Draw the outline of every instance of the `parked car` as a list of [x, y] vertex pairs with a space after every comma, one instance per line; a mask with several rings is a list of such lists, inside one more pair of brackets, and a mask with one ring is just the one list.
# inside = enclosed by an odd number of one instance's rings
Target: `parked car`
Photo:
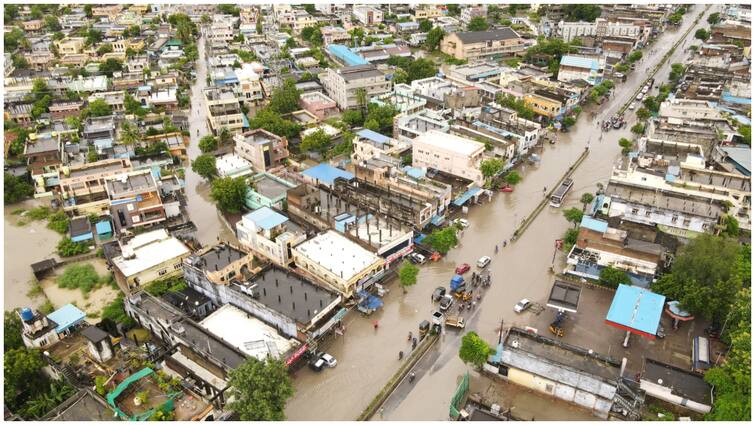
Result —
[[433, 325], [442, 325], [444, 320], [444, 314], [441, 312], [437, 310], [433, 312], [432, 317], [432, 321]]
[[530, 300], [529, 300], [525, 298], [521, 300], [515, 305], [514, 310], [517, 313], [521, 313], [530, 308], [532, 304], [531, 304]]
[[434, 303], [440, 300], [446, 293], [446, 288], [441, 286], [440, 286], [435, 289], [435, 290], [432, 295], [432, 299]]
[[321, 357], [314, 356], [309, 362], [309, 367], [313, 370], [318, 372], [322, 370], [326, 364], [325, 360]]
[[424, 264], [427, 260], [425, 256], [419, 253], [413, 252], [415, 253], [411, 253], [408, 257], [409, 261], [415, 264]]
[[337, 360], [332, 356], [326, 353], [323, 353], [319, 359], [323, 360], [328, 367], [332, 368], [336, 367], [337, 363]]
[[452, 296], [448, 295], [444, 295], [441, 299], [440, 301], [440, 305], [439, 306], [441, 311], [446, 311], [452, 306], [454, 302], [454, 298]]
[[643, 99], [643, 95], [642, 93], [638, 93], [635, 99], [638, 101], [641, 101]]
[[636, 106], [636, 102], [633, 102], [629, 105], [628, 109], [630, 110], [634, 110]]
[[458, 224], [459, 225], [463, 228], [467, 228], [469, 225], [469, 221], [463, 218], [458, 218], [453, 221], [454, 224]]
[[470, 266], [468, 263], [464, 263], [460, 265], [455, 269], [455, 273], [458, 275], [462, 275], [468, 271], [469, 271], [471, 267]]
[[478, 260], [477, 265], [478, 268], [483, 268], [487, 267], [490, 263], [492, 259], [488, 256], [483, 256]]

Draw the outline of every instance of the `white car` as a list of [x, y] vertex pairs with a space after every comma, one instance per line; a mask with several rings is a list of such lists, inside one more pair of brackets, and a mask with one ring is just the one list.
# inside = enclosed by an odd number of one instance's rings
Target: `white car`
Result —
[[643, 99], [643, 95], [642, 93], [638, 93], [635, 99], [638, 101], [641, 101]]
[[467, 228], [469, 225], [469, 221], [463, 218], [459, 218], [455, 220], [454, 219], [454, 224], [458, 224], [463, 228]]
[[515, 305], [514, 310], [517, 313], [521, 313], [528, 309], [531, 305], [531, 301], [525, 298], [521, 300]]
[[337, 363], [337, 360], [332, 356], [326, 353], [321, 354], [321, 358], [325, 363], [328, 367], [332, 368], [336, 367]]
[[477, 267], [482, 268], [483, 268], [487, 267], [490, 263], [492, 259], [488, 256], [484, 256], [480, 258], [477, 263]]
[[629, 106], [628, 110], [634, 110], [636, 106], [636, 102], [632, 102]]

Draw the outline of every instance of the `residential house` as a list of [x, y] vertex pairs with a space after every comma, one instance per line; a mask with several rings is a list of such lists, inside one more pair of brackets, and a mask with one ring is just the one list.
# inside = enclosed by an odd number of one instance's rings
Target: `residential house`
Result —
[[287, 267], [292, 263], [291, 248], [306, 240], [306, 234], [285, 216], [266, 206], [263, 206], [243, 216], [241, 220], [236, 223], [236, 232], [239, 242], [244, 246], [280, 266]]
[[259, 172], [263, 172], [281, 167], [286, 159], [289, 155], [288, 148], [288, 143], [287, 138], [275, 135], [263, 129], [256, 129], [234, 136], [235, 143], [235, 152], [240, 156], [250, 162], [255, 170]]
[[462, 32], [457, 32], [446, 35], [441, 42], [440, 47], [441, 52], [452, 56], [457, 59], [472, 61], [480, 59], [509, 57], [522, 54], [532, 44], [524, 39], [517, 33], [509, 27], [505, 27], [497, 30]]
[[205, 101], [207, 116], [211, 130], [215, 135], [219, 134], [221, 130], [226, 129], [232, 134], [236, 134], [241, 132], [244, 125], [245, 118], [242, 112], [236, 95], [231, 89], [227, 88], [209, 87], [204, 90]]
[[377, 25], [383, 22], [383, 12], [378, 8], [366, 5], [358, 6], [353, 8], [352, 13], [356, 19], [364, 25], [370, 26], [371, 25]]
[[[390, 92], [391, 88], [391, 82], [386, 79], [384, 74], [375, 67], [375, 65], [369, 64], [365, 65], [349, 66], [337, 69], [328, 68], [327, 73], [321, 76], [321, 81], [329, 96], [334, 99], [341, 109], [349, 109], [359, 107], [361, 102], [369, 102], [372, 97], [379, 96]], [[360, 98], [360, 93], [364, 93], [365, 100]]]
[[129, 159], [108, 159], [81, 165], [61, 168], [60, 177], [60, 194], [64, 210], [70, 215], [76, 216], [92, 214], [99, 215], [110, 210], [110, 202], [106, 187], [106, 183], [109, 178], [120, 174], [126, 173], [132, 169]]
[[121, 242], [121, 255], [114, 257], [111, 261], [115, 278], [120, 288], [127, 294], [137, 292], [142, 287], [153, 281], [182, 275], [183, 260], [192, 253], [180, 240], [169, 235], [165, 229], [159, 229], [137, 235], [126, 243]]
[[161, 198], [159, 189], [151, 170], [141, 170], [114, 176], [106, 180], [106, 187], [110, 202], [110, 211], [117, 233], [143, 226], [150, 226], [165, 221], [167, 217]]
[[576, 80], [580, 80], [585, 81], [591, 85], [596, 85], [602, 82], [605, 68], [605, 58], [601, 57], [563, 55], [561, 59], [558, 75], [558, 81], [565, 82], [570, 82]]
[[484, 178], [479, 168], [485, 148], [484, 144], [468, 139], [434, 130], [430, 130], [415, 138], [412, 143], [412, 154], [413, 166], [425, 169], [432, 168], [466, 180], [470, 180], [478, 186], [482, 186]]

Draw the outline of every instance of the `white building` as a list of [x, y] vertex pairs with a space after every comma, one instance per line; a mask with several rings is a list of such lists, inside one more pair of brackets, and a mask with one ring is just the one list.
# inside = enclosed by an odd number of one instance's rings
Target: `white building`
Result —
[[601, 18], [597, 18], [594, 22], [585, 22], [581, 21], [575, 22], [570, 22], [560, 21], [558, 25], [561, 37], [564, 41], [569, 42], [576, 38], [589, 37], [595, 37], [599, 38], [620, 36], [641, 39], [643, 35], [644, 30], [643, 26], [628, 22], [609, 22], [605, 19]]
[[296, 246], [292, 250], [293, 259], [298, 268], [311, 275], [335, 289], [347, 298], [352, 296], [360, 284], [384, 270], [385, 260], [335, 231], [330, 230]]
[[249, 161], [234, 153], [230, 153], [216, 158], [216, 167], [219, 177], [230, 177], [232, 178], [248, 176], [253, 174], [252, 165]]
[[236, 226], [237, 236], [241, 244], [281, 266], [286, 267], [290, 264], [292, 260], [290, 251], [292, 247], [306, 240], [306, 235], [298, 230], [290, 231], [287, 227], [289, 221], [287, 217], [267, 207], [262, 207], [243, 216]]
[[372, 64], [339, 68], [339, 69], [328, 68], [327, 73], [321, 76], [321, 81], [328, 94], [338, 105], [342, 109], [354, 108], [360, 106], [360, 100], [358, 94], [361, 88], [366, 92], [366, 102], [369, 102], [372, 98], [391, 92], [391, 82], [386, 79], [385, 75]]
[[485, 148], [485, 144], [458, 136], [435, 130], [431, 130], [422, 134], [413, 140], [413, 167], [432, 168], [471, 181], [480, 186], [484, 183], [484, 178], [480, 169], [480, 164]]
[[157, 230], [137, 235], [127, 243], [121, 245], [122, 255], [112, 259], [113, 269], [116, 280], [124, 292], [129, 293], [131, 289], [136, 288], [158, 279], [162, 279], [183, 274], [182, 265], [183, 259], [189, 256], [190, 250], [178, 239], [169, 235], [167, 231], [163, 229]]
[[726, 121], [721, 115], [719, 110], [713, 107], [709, 102], [704, 100], [682, 99], [669, 99], [661, 103], [659, 113], [659, 118], [667, 118], [672, 124], [683, 124], [689, 122], [708, 120], [713, 120]]
[[360, 6], [355, 6], [352, 12], [355, 18], [360, 22], [365, 25], [376, 25], [382, 23], [383, 19], [383, 12], [380, 10], [374, 7], [364, 5]]
[[258, 63], [243, 63], [241, 69], [236, 69], [235, 72], [236, 76], [239, 81], [239, 96], [241, 101], [248, 104], [254, 104], [262, 100], [264, 96], [260, 78], [260, 73], [257, 71], [261, 71], [262, 65]]

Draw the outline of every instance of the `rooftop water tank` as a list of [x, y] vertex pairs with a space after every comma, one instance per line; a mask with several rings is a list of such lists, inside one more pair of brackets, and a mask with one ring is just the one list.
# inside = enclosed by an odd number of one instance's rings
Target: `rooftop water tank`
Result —
[[26, 322], [30, 321], [34, 318], [34, 314], [30, 308], [23, 308], [21, 311], [21, 316], [22, 320]]

